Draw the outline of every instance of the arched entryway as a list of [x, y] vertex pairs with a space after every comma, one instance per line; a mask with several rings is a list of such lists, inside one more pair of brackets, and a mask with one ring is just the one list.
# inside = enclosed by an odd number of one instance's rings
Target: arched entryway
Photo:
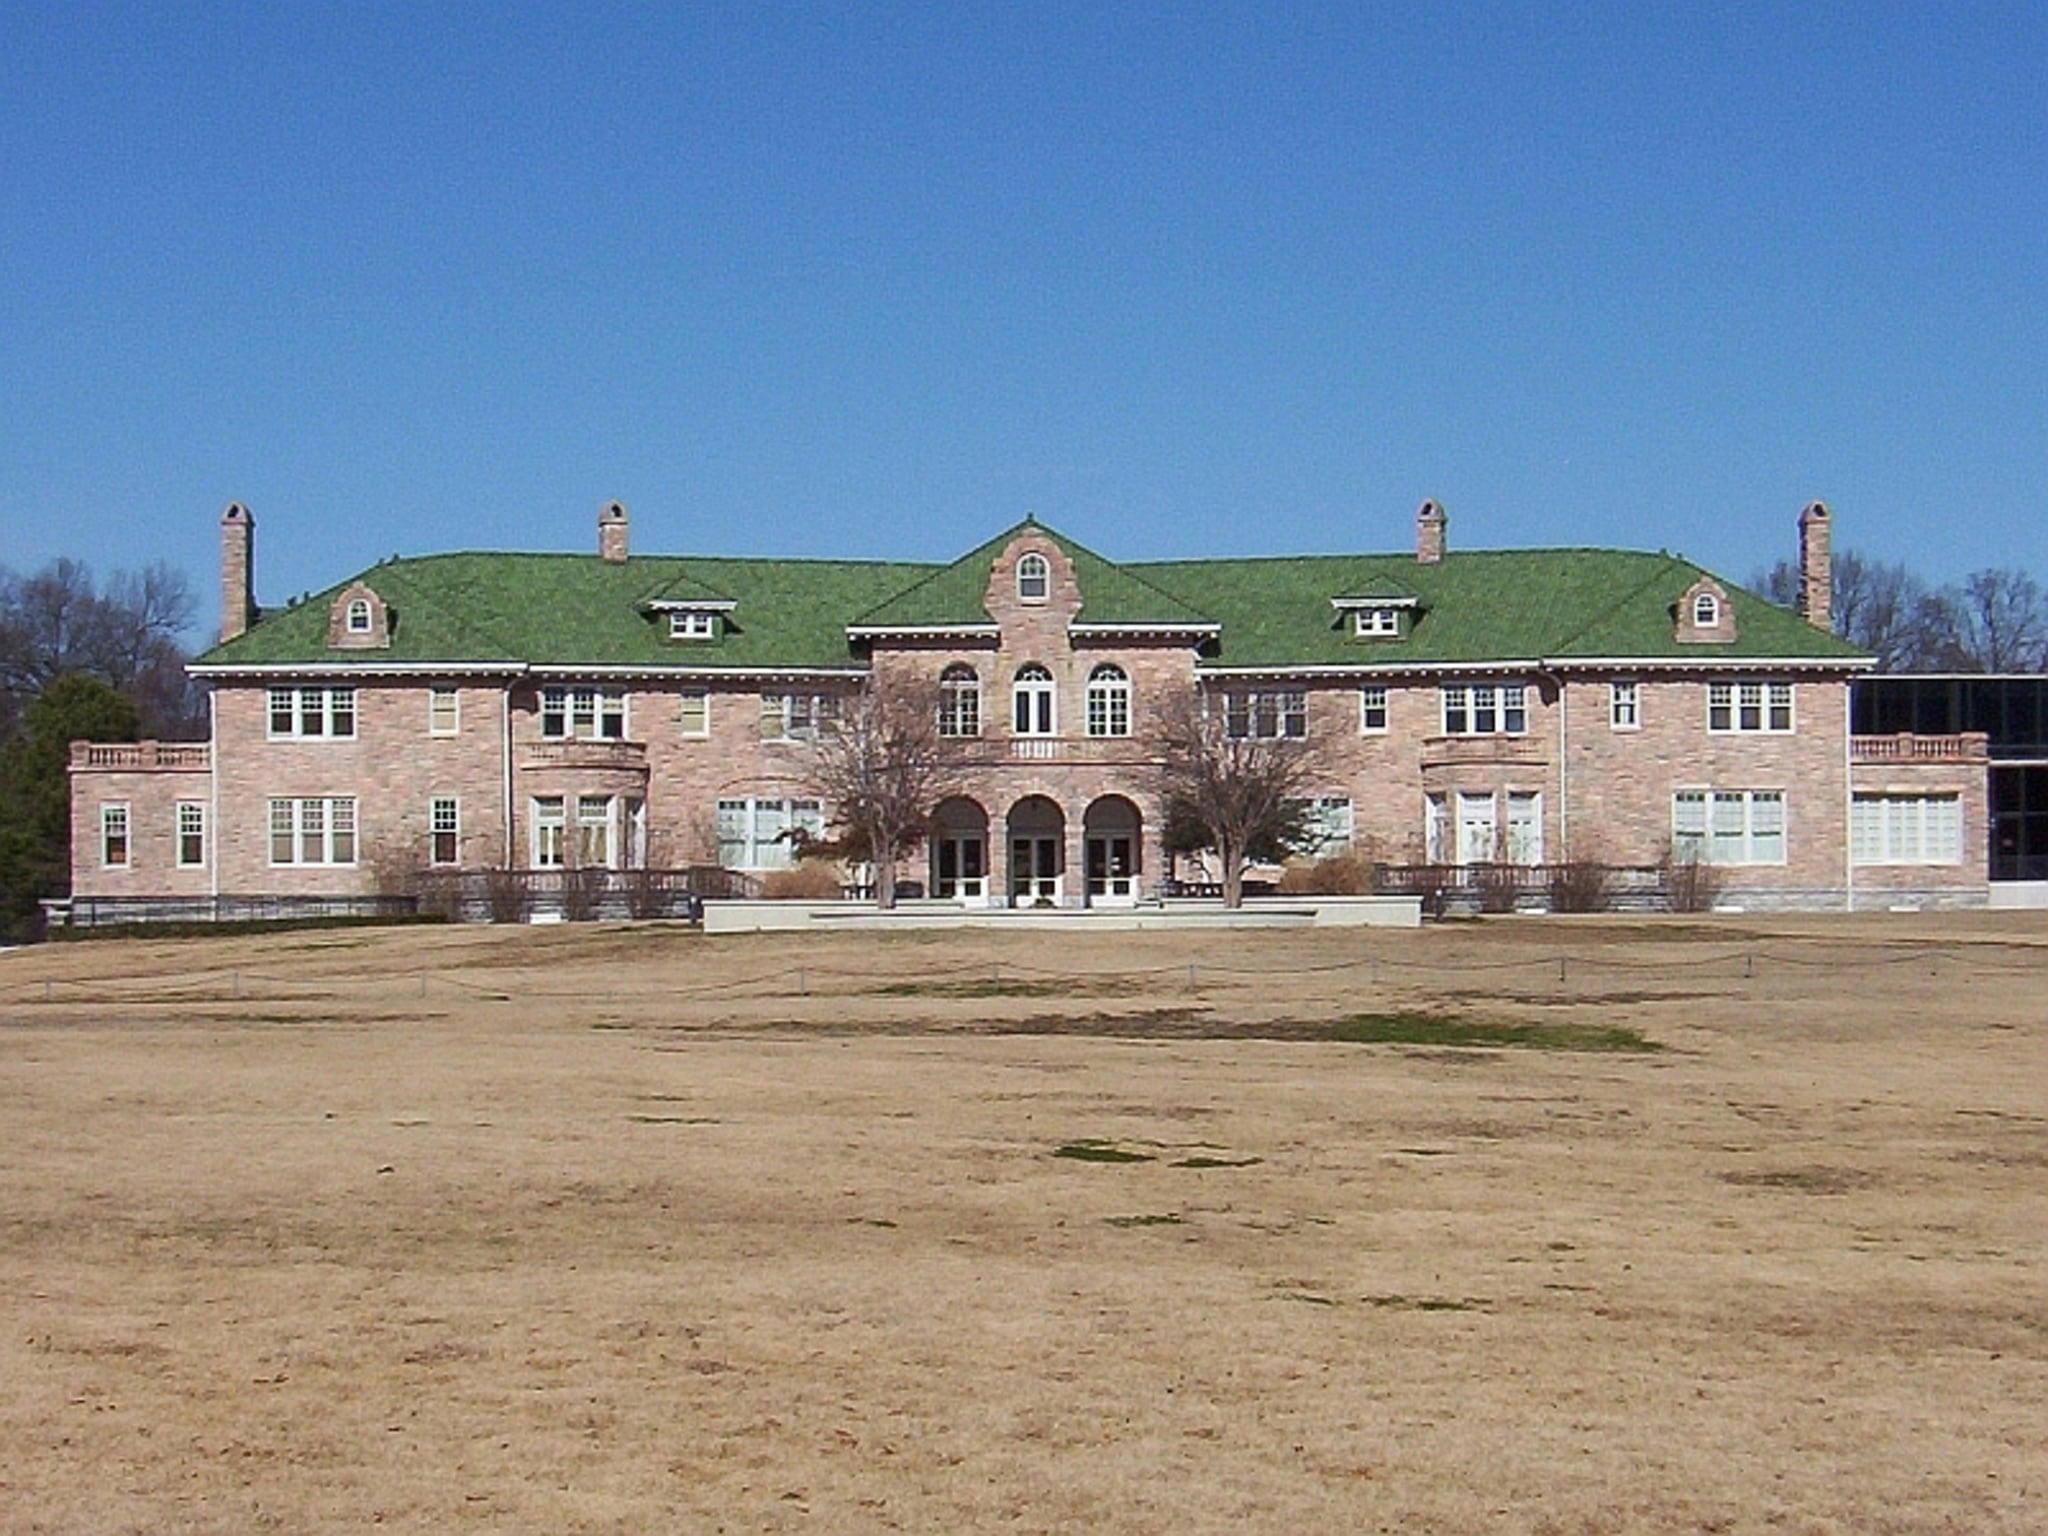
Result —
[[986, 902], [989, 893], [988, 818], [982, 807], [970, 798], [954, 797], [941, 802], [934, 810], [930, 835], [931, 893], [935, 898], [979, 905]]
[[1137, 900], [1141, 870], [1141, 815], [1135, 804], [1122, 796], [1108, 795], [1091, 802], [1084, 815], [1084, 849], [1087, 898], [1090, 905], [1127, 905]]
[[1014, 803], [1006, 820], [1010, 903], [1016, 906], [1059, 905], [1063, 895], [1065, 856], [1065, 817], [1059, 806], [1046, 796], [1030, 795]]

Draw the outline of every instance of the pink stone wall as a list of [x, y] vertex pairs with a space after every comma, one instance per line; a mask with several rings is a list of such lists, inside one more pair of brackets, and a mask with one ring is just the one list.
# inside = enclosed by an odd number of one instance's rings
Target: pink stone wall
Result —
[[[204, 769], [106, 769], [75, 767], [71, 774], [71, 894], [89, 897], [154, 896], [202, 896], [210, 893], [210, 869], [205, 865], [178, 865], [177, 807], [185, 801], [208, 806], [209, 821], [212, 775]], [[129, 857], [126, 867], [107, 867], [102, 861], [101, 806], [125, 803], [129, 812]], [[209, 829], [207, 859], [214, 857], [214, 842]]]
[[[429, 687], [425, 682], [393, 681], [356, 684], [357, 733], [351, 740], [269, 740], [266, 687], [222, 684], [215, 691], [220, 810], [217, 836], [223, 893], [370, 894], [378, 890], [380, 876], [426, 865], [430, 801], [436, 795], [455, 795], [459, 802], [462, 862], [470, 867], [498, 863], [504, 850], [501, 687], [458, 684], [459, 729], [451, 738], [429, 733]], [[353, 797], [357, 800], [358, 854], [355, 866], [273, 866], [269, 860], [268, 803], [272, 797]]]

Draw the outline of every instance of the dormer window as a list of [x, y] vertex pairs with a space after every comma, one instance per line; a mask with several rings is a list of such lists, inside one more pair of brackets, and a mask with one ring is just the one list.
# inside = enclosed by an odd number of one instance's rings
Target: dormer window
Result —
[[717, 635], [717, 616], [709, 611], [676, 610], [669, 613], [669, 639], [683, 641], [706, 641], [715, 639]]
[[1720, 601], [1714, 593], [1702, 591], [1696, 595], [1693, 602], [1693, 623], [1697, 628], [1713, 628], [1720, 623]]
[[326, 635], [327, 647], [344, 650], [383, 649], [390, 645], [394, 615], [377, 592], [366, 581], [356, 580], [335, 595], [328, 609]]
[[1361, 638], [1386, 638], [1397, 637], [1400, 632], [1399, 611], [1392, 607], [1363, 607], [1354, 610], [1353, 617], [1354, 634]]
[[1027, 553], [1020, 558], [1016, 567], [1017, 594], [1020, 601], [1027, 603], [1043, 603], [1048, 599], [1050, 584], [1050, 565], [1044, 556], [1036, 553]]

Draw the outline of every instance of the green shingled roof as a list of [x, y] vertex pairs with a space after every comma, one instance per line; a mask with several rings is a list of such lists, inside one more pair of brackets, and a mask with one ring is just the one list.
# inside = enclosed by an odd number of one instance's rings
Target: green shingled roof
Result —
[[1116, 564], [1048, 527], [1028, 520], [1004, 531], [961, 558], [939, 569], [853, 621], [862, 626], [878, 628], [981, 624], [992, 622], [983, 604], [994, 559], [1017, 536], [1028, 531], [1064, 553], [1072, 565], [1082, 601], [1078, 622], [1089, 624], [1204, 624], [1211, 620], [1198, 606], [1152, 585], [1134, 566]]
[[[200, 665], [252, 665], [320, 662], [407, 663], [510, 661], [541, 664], [841, 667], [857, 665], [844, 634], [848, 619], [929, 573], [930, 566], [874, 562], [638, 556], [615, 564], [587, 554], [461, 553], [392, 560], [360, 575], [393, 611], [392, 645], [376, 651], [331, 650], [325, 645], [329, 607], [344, 583], [288, 609], [265, 612], [248, 632], [198, 657]], [[736, 603], [715, 643], [671, 642], [664, 622], [641, 606], [653, 598], [715, 595]]]
[[[1168, 590], [1196, 591], [1223, 627], [1220, 645], [1208, 664], [1240, 667], [1273, 666], [1461, 663], [1573, 658], [1696, 658], [1703, 662], [1756, 658], [1858, 661], [1863, 653], [1786, 611], [1726, 584], [1737, 620], [1738, 639], [1732, 644], [1680, 644], [1673, 639], [1674, 606], [1702, 570], [1674, 556], [1610, 550], [1560, 549], [1453, 552], [1428, 565], [1410, 555], [1336, 556], [1143, 563], [1131, 568]], [[1419, 608], [1414, 622], [1400, 638], [1354, 639], [1345, 615], [1331, 609], [1331, 596], [1386, 592], [1414, 596]]]
[[[992, 560], [1016, 533], [1029, 528], [1067, 554], [1082, 592], [1081, 623], [1222, 625], [1203, 664], [1228, 667], [1412, 665], [1582, 659], [1862, 661], [1863, 652], [1726, 582], [1739, 633], [1734, 644], [1680, 645], [1673, 637], [1673, 607], [1702, 571], [1670, 555], [1583, 549], [1452, 552], [1432, 565], [1402, 554], [1114, 563], [1044, 526], [1023, 523], [950, 564], [645, 556], [609, 563], [592, 554], [459, 553], [392, 560], [361, 574], [393, 611], [392, 645], [372, 652], [327, 648], [329, 606], [344, 582], [295, 606], [264, 612], [248, 632], [198, 657], [199, 665], [511, 663], [566, 666], [853, 667], [862, 664], [846, 628], [987, 624], [983, 603]], [[1333, 597], [1412, 597], [1413, 619], [1399, 638], [1356, 639]], [[676, 642], [647, 602], [693, 598], [734, 602], [715, 642]]]

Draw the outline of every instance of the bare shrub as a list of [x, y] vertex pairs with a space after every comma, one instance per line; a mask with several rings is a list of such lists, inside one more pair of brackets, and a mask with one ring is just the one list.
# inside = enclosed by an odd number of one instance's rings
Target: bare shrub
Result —
[[765, 899], [784, 900], [836, 900], [842, 896], [842, 880], [835, 864], [822, 859], [804, 859], [790, 869], [772, 871], [763, 877], [761, 894]]
[[1615, 877], [1612, 868], [1595, 859], [1573, 859], [1552, 867], [1549, 875], [1548, 894], [1550, 910], [1560, 913], [1590, 913], [1608, 910], [1612, 897]]
[[569, 867], [561, 871], [563, 918], [569, 922], [588, 922], [597, 918], [602, 897], [606, 887], [608, 873], [602, 866]]
[[531, 884], [526, 872], [504, 867], [490, 867], [483, 872], [484, 894], [490, 920], [495, 923], [515, 923], [527, 921], [531, 916], [533, 904]]
[[1521, 882], [1521, 871], [1517, 866], [1497, 864], [1474, 866], [1474, 877], [1481, 912], [1491, 914], [1507, 914], [1515, 911]]
[[1282, 895], [1368, 895], [1374, 890], [1375, 872], [1373, 862], [1357, 852], [1348, 851], [1309, 863], [1290, 863], [1280, 875], [1276, 889]]
[[1674, 850], [1664, 860], [1662, 870], [1668, 901], [1672, 911], [1691, 913], [1710, 911], [1718, 902], [1724, 883], [1722, 874], [1716, 867], [1691, 855], [1681, 855]]

